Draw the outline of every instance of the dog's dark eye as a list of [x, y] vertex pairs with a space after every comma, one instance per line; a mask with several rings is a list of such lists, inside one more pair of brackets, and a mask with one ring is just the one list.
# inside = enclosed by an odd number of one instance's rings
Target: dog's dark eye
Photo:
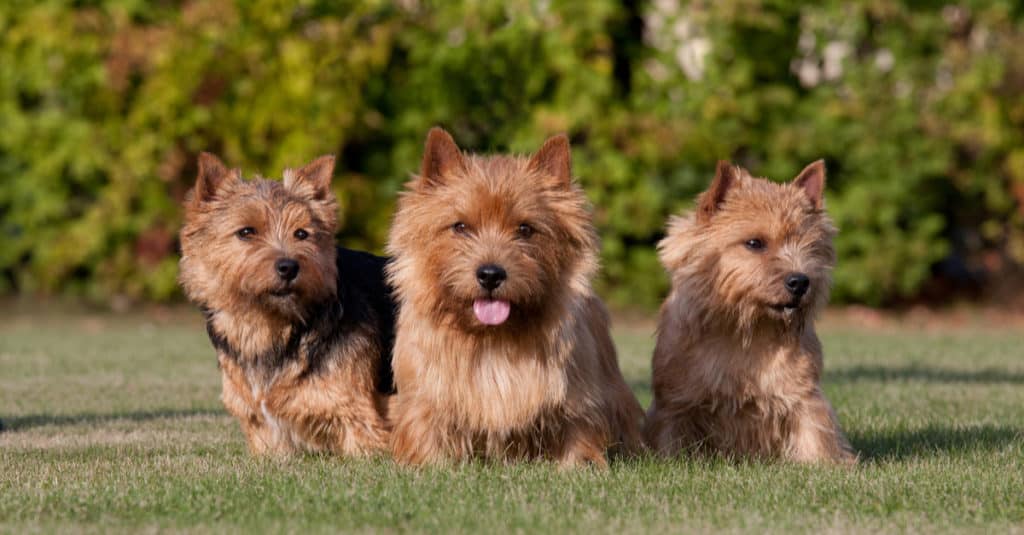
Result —
[[294, 237], [299, 240], [304, 240], [308, 238], [309, 237], [309, 233], [304, 229], [299, 229], [294, 232]]
[[759, 252], [765, 250], [765, 244], [763, 240], [756, 238], [750, 239], [745, 242], [745, 245], [749, 250]]
[[245, 227], [236, 231], [236, 235], [239, 239], [246, 240], [250, 238], [256, 234], [256, 230], [252, 227]]
[[519, 238], [526, 239], [531, 237], [534, 233], [534, 229], [529, 224], [523, 223], [517, 227], [517, 235]]
[[468, 227], [465, 223], [457, 222], [451, 226], [454, 233], [462, 235], [466, 234], [468, 231]]

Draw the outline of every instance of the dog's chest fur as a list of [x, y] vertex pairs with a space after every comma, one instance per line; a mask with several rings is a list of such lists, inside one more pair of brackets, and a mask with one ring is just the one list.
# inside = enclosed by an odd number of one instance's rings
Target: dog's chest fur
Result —
[[[269, 444], [288, 444], [290, 449], [307, 450], [316, 449], [314, 445], [303, 439], [302, 434], [290, 419], [278, 413], [270, 396], [283, 389], [294, 389], [301, 384], [300, 378], [310, 371], [311, 358], [322, 359], [326, 355], [311, 355], [311, 348], [322, 352], [326, 347], [315, 347], [310, 343], [317, 333], [297, 331], [292, 325], [269, 329], [265, 326], [258, 328], [251, 324], [247, 326], [224, 316], [213, 315], [209, 318], [208, 329], [212, 341], [217, 350], [222, 373], [232, 375], [229, 381], [246, 407], [251, 422], [262, 429], [261, 439]], [[234, 336], [226, 336], [224, 332], [232, 332]]]
[[730, 342], [721, 345], [709, 344], [691, 348], [693, 355], [689, 358], [696, 383], [700, 406], [712, 412], [731, 413], [745, 413], [782, 415], [791, 410], [793, 406], [805, 393], [806, 383], [801, 379], [802, 355], [799, 348], [781, 346], [752, 348], [745, 352], [741, 348], [729, 347]]
[[795, 414], [804, 409], [803, 403], [816, 389], [817, 357], [794, 338], [788, 344], [776, 339], [762, 340], [754, 339], [748, 347], [733, 338], [705, 337], [698, 343], [681, 347], [682, 354], [677, 355], [679, 370], [687, 379], [675, 390], [679, 395], [674, 402], [689, 415], [689, 419], [714, 447], [752, 453], [766, 453], [780, 448], [792, 430]]
[[523, 340], [512, 345], [506, 340], [489, 343], [436, 330], [429, 332], [420, 329], [412, 346], [419, 350], [406, 354], [408, 358], [396, 362], [396, 373], [417, 376], [416, 396], [438, 407], [456, 426], [478, 431], [503, 433], [511, 431], [522, 431], [534, 427], [545, 414], [563, 405], [567, 396], [567, 376], [564, 353], [571, 352], [571, 347], [561, 347], [546, 340]]
[[[275, 445], [294, 450], [316, 450], [323, 446], [309, 441], [311, 430], [309, 421], [296, 421], [296, 414], [292, 406], [304, 399], [317, 396], [318, 384], [330, 377], [331, 381], [351, 383], [355, 388], [348, 389], [337, 401], [343, 405], [345, 397], [358, 395], [363, 389], [357, 387], [373, 379], [360, 376], [359, 370], [352, 365], [360, 355], [376, 352], [365, 329], [348, 330], [340, 327], [341, 307], [332, 307], [321, 311], [309, 325], [261, 325], [255, 321], [242, 328], [243, 322], [222, 313], [208, 313], [208, 329], [211, 340], [218, 351], [219, 362], [225, 377], [225, 403], [246, 414], [250, 424], [260, 429], [260, 439], [273, 449]], [[228, 396], [235, 402], [229, 403]]]

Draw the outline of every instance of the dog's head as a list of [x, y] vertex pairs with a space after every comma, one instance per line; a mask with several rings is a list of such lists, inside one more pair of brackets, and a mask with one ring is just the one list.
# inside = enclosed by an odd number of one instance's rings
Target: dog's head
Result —
[[335, 294], [337, 269], [334, 236], [336, 225], [336, 202], [329, 185], [335, 162], [333, 156], [324, 156], [297, 170], [285, 170], [283, 182], [261, 179], [243, 180], [238, 169], [230, 170], [215, 156], [204, 152], [200, 157], [197, 181], [185, 200], [185, 223], [181, 232], [182, 255], [180, 280], [188, 296], [197, 303], [213, 309], [229, 309], [237, 307], [258, 307], [268, 312], [301, 319], [308, 305]]
[[825, 177], [824, 163], [820, 160], [809, 165], [790, 183], [781, 184], [750, 176], [744, 169], [720, 161], [711, 187], [699, 196], [696, 212], [672, 221], [668, 236], [658, 245], [662, 261], [673, 276], [675, 285], [684, 289], [693, 301], [701, 302], [718, 317], [729, 316], [746, 326], [763, 319], [797, 325], [827, 301], [835, 255], [832, 243], [836, 230], [824, 210], [823, 194]]
[[400, 299], [466, 330], [493, 332], [530, 322], [543, 321], [566, 293], [586, 289], [596, 264], [596, 238], [584, 194], [571, 178], [569, 140], [564, 136], [552, 137], [530, 158], [505, 156], [482, 157], [463, 154], [447, 132], [435, 127], [428, 136], [420, 174], [409, 183], [399, 202], [389, 241], [389, 250], [396, 258], [389, 271]]

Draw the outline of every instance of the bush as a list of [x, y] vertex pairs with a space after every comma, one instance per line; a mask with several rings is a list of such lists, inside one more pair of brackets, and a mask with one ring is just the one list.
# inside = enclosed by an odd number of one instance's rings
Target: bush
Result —
[[602, 291], [617, 303], [654, 305], [667, 287], [653, 249], [667, 215], [686, 208], [711, 177], [716, 159], [730, 158], [762, 175], [787, 180], [808, 162], [823, 156], [829, 165], [828, 208], [841, 228], [835, 300], [888, 304], [919, 295], [924, 284], [944, 277], [958, 283], [984, 273], [1010, 273], [1024, 261], [1024, 100], [1024, 14], [1015, 2], [972, 2], [942, 7], [912, 2], [818, 5], [763, 1], [702, 3], [682, 8], [671, 2], [438, 2], [198, 1], [176, 4], [109, 2], [9, 2], [0, 6], [0, 263], [2, 291], [162, 300], [177, 298], [175, 238], [180, 200], [194, 178], [196, 153], [209, 149], [250, 174], [272, 175], [326, 152], [341, 155], [335, 187], [340, 199], [343, 243], [379, 251], [384, 241], [396, 191], [416, 167], [429, 126], [443, 124], [466, 149], [528, 152], [553, 132], [570, 132], [576, 172], [589, 192], [604, 240]]

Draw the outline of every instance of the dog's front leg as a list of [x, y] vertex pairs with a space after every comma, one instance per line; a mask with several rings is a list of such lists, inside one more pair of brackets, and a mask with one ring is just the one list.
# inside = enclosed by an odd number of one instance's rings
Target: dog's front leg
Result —
[[786, 448], [785, 455], [789, 460], [808, 463], [823, 462], [833, 462], [847, 464], [856, 463], [856, 457], [839, 427], [837, 418], [829, 403], [820, 392], [816, 392], [811, 398], [804, 402], [794, 415], [794, 421]]
[[453, 461], [466, 460], [471, 452], [458, 447], [461, 442], [450, 424], [444, 411], [422, 400], [412, 399], [400, 393], [392, 406], [394, 414], [392, 418], [393, 428], [391, 435], [391, 451], [396, 461], [402, 464], [411, 465], [433, 464]]
[[574, 468], [589, 465], [605, 470], [608, 466], [606, 454], [609, 444], [607, 433], [600, 431], [593, 426], [577, 423], [571, 423], [565, 428], [560, 449], [555, 459], [561, 468]]

